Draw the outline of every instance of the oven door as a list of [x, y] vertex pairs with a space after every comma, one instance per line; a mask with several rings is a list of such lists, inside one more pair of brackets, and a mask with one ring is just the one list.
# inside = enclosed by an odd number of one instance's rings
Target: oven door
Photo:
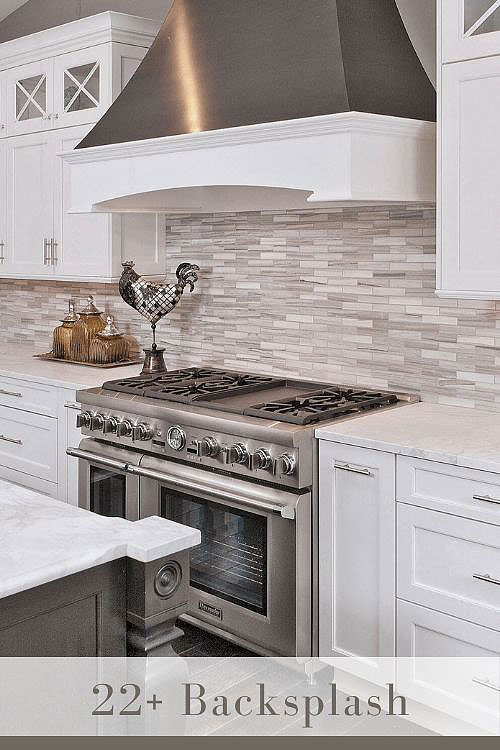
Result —
[[[140, 466], [131, 470], [140, 476], [140, 516], [157, 515], [199, 529], [202, 537], [201, 545], [191, 550], [190, 595], [189, 615], [218, 631], [223, 631], [242, 645], [255, 646], [260, 652], [284, 655], [310, 655], [310, 542], [310, 493], [299, 495], [168, 461], [145, 456]], [[300, 598], [300, 608], [295, 609]]]
[[139, 520], [139, 480], [137, 476], [128, 472], [128, 465], [137, 466], [143, 454], [138, 454], [128, 450], [101, 443], [91, 439], [84, 439], [78, 448], [68, 448], [66, 453], [79, 459], [79, 495], [78, 506], [104, 516], [125, 518], [132, 521]]

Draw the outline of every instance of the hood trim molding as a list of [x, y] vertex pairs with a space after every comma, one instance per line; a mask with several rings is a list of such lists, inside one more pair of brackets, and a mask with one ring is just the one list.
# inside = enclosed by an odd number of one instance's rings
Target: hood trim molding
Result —
[[[192, 206], [184, 192], [182, 205], [169, 205], [168, 191], [177, 189], [224, 187], [230, 191], [231, 187], [264, 188], [262, 209], [274, 208], [269, 202], [269, 190], [304, 192], [304, 207], [341, 201], [372, 202], [433, 202], [435, 198], [435, 153], [436, 125], [431, 122], [357, 112], [349, 112], [299, 119], [78, 149], [60, 155], [70, 176], [69, 184], [71, 212], [134, 212], [133, 196], [140, 195], [136, 210], [140, 213], [166, 211], [213, 212], [209, 202], [200, 201], [200, 190]], [[260, 201], [257, 195], [248, 203], [248, 192], [240, 206], [232, 195], [227, 211], [254, 210]], [[284, 192], [277, 204], [282, 208], [287, 199]], [[163, 194], [165, 205], [158, 205], [158, 192]], [[155, 193], [149, 208], [145, 196]]]
[[279, 122], [259, 124], [196, 133], [192, 133], [79, 149], [62, 154], [68, 164], [105, 161], [126, 156], [138, 156], [201, 149], [260, 142], [328, 135], [341, 132], [395, 135], [435, 140], [436, 124], [431, 122], [358, 112], [347, 112]]

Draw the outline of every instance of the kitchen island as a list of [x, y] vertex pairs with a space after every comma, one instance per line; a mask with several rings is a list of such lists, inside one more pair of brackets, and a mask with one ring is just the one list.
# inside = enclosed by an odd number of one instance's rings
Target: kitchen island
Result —
[[1, 481], [0, 486], [0, 656], [121, 656], [127, 654], [169, 653], [169, 643], [180, 633], [175, 627], [175, 621], [186, 605], [189, 579], [189, 549], [201, 541], [197, 530], [155, 516], [133, 523], [120, 518], [106, 518], [55, 500], [27, 489]]

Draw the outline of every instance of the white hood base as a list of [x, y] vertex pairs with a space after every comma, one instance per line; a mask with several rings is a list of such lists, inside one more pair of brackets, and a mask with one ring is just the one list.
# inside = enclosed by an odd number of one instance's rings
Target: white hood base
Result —
[[349, 203], [435, 202], [435, 153], [436, 127], [434, 123], [374, 114], [350, 112], [294, 120], [80, 149], [63, 154], [71, 212], [204, 213], [311, 208]]

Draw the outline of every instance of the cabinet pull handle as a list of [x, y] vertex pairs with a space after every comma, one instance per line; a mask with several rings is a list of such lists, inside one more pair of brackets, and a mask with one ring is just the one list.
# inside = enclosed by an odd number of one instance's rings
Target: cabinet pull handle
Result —
[[500, 693], [500, 686], [492, 682], [487, 678], [482, 679], [480, 678], [472, 678], [472, 682], [479, 685], [483, 686]]
[[3, 264], [5, 260], [4, 250], [5, 248], [5, 243], [6, 242], [2, 241], [0, 243], [0, 264]]
[[81, 407], [80, 404], [74, 403], [72, 402], [68, 402], [64, 404], [64, 408], [80, 411]]
[[497, 499], [488, 495], [473, 495], [473, 500], [474, 500], [496, 504], [500, 505], [500, 499]]
[[335, 462], [333, 467], [341, 470], [363, 475], [368, 476], [373, 476], [373, 473], [370, 469], [362, 467], [350, 465], [349, 463], [339, 463]]
[[22, 393], [17, 392], [13, 392], [1, 389], [0, 390], [0, 394], [14, 397], [22, 398]]
[[23, 444], [22, 440], [11, 438], [6, 436], [2, 434], [0, 434], [0, 440], [3, 441], [19, 445], [23, 445]]
[[57, 254], [57, 247], [58, 243], [55, 239], [51, 239], [50, 242], [50, 264], [52, 265], [56, 265], [58, 261]]
[[43, 258], [44, 265], [48, 265], [50, 261], [49, 248], [49, 241], [46, 237], [44, 240], [44, 260]]
[[500, 585], [500, 580], [493, 577], [487, 573], [475, 573], [472, 577], [477, 580], [482, 581], [496, 585]]

